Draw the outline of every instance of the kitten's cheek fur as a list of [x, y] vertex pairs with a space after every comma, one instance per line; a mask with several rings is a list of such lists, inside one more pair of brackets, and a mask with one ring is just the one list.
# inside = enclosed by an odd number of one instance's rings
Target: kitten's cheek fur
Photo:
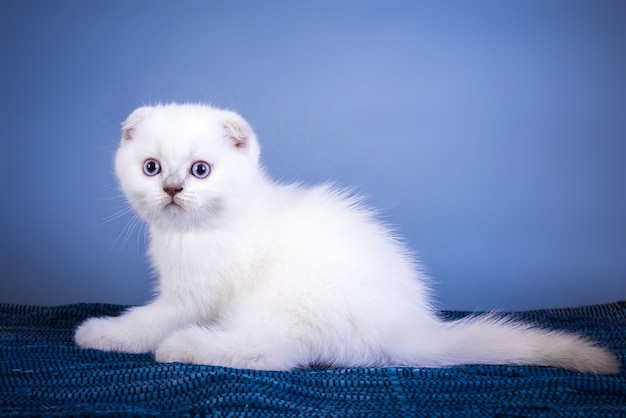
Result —
[[76, 331], [74, 338], [77, 345], [84, 349], [94, 349], [106, 351], [133, 353], [141, 353], [151, 351], [149, 347], [145, 347], [136, 337], [132, 331], [126, 328], [120, 318], [91, 318], [82, 323]]

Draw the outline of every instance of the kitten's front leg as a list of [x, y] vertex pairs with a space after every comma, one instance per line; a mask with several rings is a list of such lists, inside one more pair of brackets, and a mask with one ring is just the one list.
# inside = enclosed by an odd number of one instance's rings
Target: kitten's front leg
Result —
[[83, 322], [76, 330], [74, 339], [79, 348], [131, 353], [141, 353], [153, 351], [156, 347], [170, 332], [179, 327], [187, 325], [193, 321], [190, 315], [186, 314], [184, 308], [172, 306], [162, 301], [158, 300], [148, 305], [130, 309], [118, 317], [112, 317], [90, 318]]

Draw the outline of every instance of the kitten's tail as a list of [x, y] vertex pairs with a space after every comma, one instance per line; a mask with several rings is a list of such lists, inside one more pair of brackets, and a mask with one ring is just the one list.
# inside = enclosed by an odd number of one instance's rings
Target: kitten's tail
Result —
[[592, 374], [619, 374], [620, 363], [615, 355], [605, 348], [584, 337], [570, 333], [541, 329], [525, 323], [513, 321], [490, 314], [471, 317], [455, 321], [441, 323], [439, 338], [435, 343], [437, 353], [428, 353], [427, 355], [435, 354], [440, 366], [448, 366], [466, 364], [494, 364], [533, 365], [557, 367]]

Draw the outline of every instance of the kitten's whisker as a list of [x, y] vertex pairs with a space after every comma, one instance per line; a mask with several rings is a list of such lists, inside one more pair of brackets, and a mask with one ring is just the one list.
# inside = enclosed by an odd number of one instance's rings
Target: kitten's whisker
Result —
[[119, 241], [120, 243], [119, 253], [121, 254], [136, 227], [141, 224], [141, 218], [135, 214], [126, 224], [119, 234], [115, 241], [113, 242], [112, 246], [115, 246]]
[[100, 226], [109, 223], [122, 217], [128, 213], [131, 213], [133, 210], [131, 206], [126, 206], [115, 213], [103, 219], [103, 221], [99, 224]]
[[134, 217], [133, 220], [131, 227], [125, 237], [125, 239], [122, 245], [122, 248], [125, 248], [129, 241], [132, 235], [134, 234], [138, 237], [136, 238], [138, 239], [140, 228], [141, 230], [141, 219], [138, 217]]
[[142, 232], [144, 247], [146, 247], [147, 248], [149, 244], [148, 241], [148, 234], [147, 223], [144, 222], [140, 227], [140, 233], [141, 233], [143, 229], [143, 234]]
[[123, 195], [116, 195], [118, 196], [102, 197], [96, 197], [95, 199], [102, 201], [122, 200], [126, 200], [126, 197]]
[[144, 221], [139, 224], [139, 229], [137, 235], [137, 247], [139, 250], [139, 243], [140, 237], [143, 237], [143, 244], [144, 248], [148, 248], [148, 237], [147, 239], [148, 233], [147, 225]]
[[118, 235], [114, 241], [111, 246], [111, 248], [115, 247], [121, 239], [121, 247], [119, 250], [120, 255], [122, 251], [124, 246], [125, 239], [122, 238], [124, 234], [125, 234], [129, 233], [127, 231], [132, 223], [132, 219], [127, 222]]

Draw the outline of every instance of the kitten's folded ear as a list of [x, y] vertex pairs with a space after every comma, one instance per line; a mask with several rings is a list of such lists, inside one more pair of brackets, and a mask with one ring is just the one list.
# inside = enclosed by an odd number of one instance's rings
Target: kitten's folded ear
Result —
[[247, 153], [256, 159], [258, 159], [259, 153], [259, 146], [255, 134], [253, 130], [246, 120], [236, 113], [229, 111], [220, 111], [220, 120], [226, 139], [231, 142], [234, 147]]
[[129, 140], [133, 137], [135, 129], [144, 118], [151, 112], [153, 108], [148, 106], [146, 106], [135, 109], [121, 125], [122, 127], [122, 140]]

